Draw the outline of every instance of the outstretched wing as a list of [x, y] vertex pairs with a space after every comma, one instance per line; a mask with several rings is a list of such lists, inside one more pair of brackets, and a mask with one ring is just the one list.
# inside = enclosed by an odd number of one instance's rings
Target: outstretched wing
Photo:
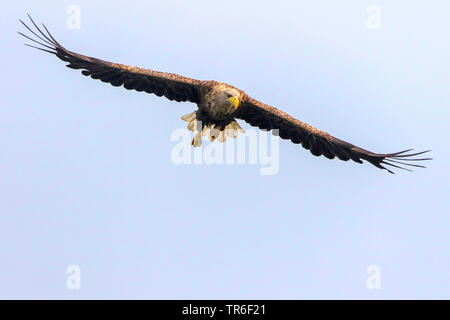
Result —
[[309, 149], [312, 154], [316, 156], [323, 155], [330, 159], [337, 158], [344, 161], [352, 160], [359, 163], [366, 160], [378, 168], [385, 169], [392, 173], [392, 171], [382, 165], [388, 165], [393, 167], [412, 171], [404, 167], [425, 167], [414, 162], [418, 161], [431, 160], [431, 158], [412, 158], [416, 156], [430, 151], [431, 150], [414, 153], [410, 153], [411, 149], [395, 153], [381, 154], [376, 154], [334, 137], [327, 133], [317, 129], [301, 121], [296, 119], [280, 110], [260, 102], [246, 95], [245, 95], [237, 117], [247, 122], [251, 125], [266, 130], [278, 129], [280, 138], [289, 139], [294, 143], [301, 144], [305, 149]]
[[130, 66], [109, 62], [75, 53], [66, 49], [56, 41], [44, 25], [45, 32], [39, 28], [29, 15], [28, 15], [36, 30], [34, 31], [21, 20], [19, 20], [37, 39], [19, 32], [19, 34], [41, 46], [26, 45], [55, 55], [60, 59], [69, 63], [67, 67], [74, 69], [81, 69], [83, 75], [105, 82], [117, 87], [122, 86], [130, 90], [143, 91], [165, 97], [171, 100], [180, 101], [189, 101], [195, 103], [200, 103], [201, 97], [201, 81], [170, 73], [162, 72]]

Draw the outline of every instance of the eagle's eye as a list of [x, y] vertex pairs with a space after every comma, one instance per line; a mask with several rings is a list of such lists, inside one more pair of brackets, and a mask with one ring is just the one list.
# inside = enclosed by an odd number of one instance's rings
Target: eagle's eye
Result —
[[228, 92], [227, 91], [226, 95], [228, 98], [233, 97], [233, 94], [232, 94]]

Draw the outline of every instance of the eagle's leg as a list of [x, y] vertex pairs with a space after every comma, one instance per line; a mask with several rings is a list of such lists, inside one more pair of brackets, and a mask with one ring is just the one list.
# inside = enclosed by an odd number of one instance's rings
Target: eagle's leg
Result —
[[225, 142], [228, 137], [232, 138], [236, 138], [239, 132], [246, 133], [235, 120], [227, 121], [215, 122], [206, 117], [204, 117], [196, 111], [182, 117], [182, 121], [183, 120], [188, 122], [188, 129], [196, 133], [191, 143], [195, 147], [199, 147], [202, 142], [202, 136], [209, 135], [210, 142], [211, 141], [217, 140], [221, 142]]
[[231, 122], [214, 125], [214, 123], [211, 127], [209, 139], [213, 142], [216, 138], [220, 142], [225, 142], [227, 138], [228, 137], [232, 138], [236, 138], [238, 136], [239, 132], [241, 133], [245, 133], [245, 132], [235, 120], [233, 120], [229, 121]]

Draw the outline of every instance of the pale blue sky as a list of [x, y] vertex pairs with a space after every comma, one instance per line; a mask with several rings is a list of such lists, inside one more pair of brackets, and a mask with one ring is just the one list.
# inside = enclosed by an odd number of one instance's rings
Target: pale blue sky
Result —
[[[5, 2], [0, 10], [2, 82], [2, 101], [0, 109], [0, 298], [210, 298], [265, 298], [269, 299], [326, 298], [450, 298], [449, 170], [450, 66], [450, 5], [448, 1], [281, 1], [227, 1], [33, 1]], [[391, 175], [372, 166], [315, 157], [297, 145], [280, 140], [280, 170], [275, 176], [261, 176], [256, 165], [173, 165], [171, 132], [187, 125], [179, 117], [194, 110], [194, 105], [177, 103], [143, 93], [132, 92], [83, 77], [52, 56], [25, 47], [16, 32], [23, 29], [16, 19], [25, 19], [27, 11], [47, 25], [59, 42], [71, 50], [108, 60], [182, 74], [201, 79], [216, 79], [234, 84], [252, 95], [340, 138], [376, 152], [393, 152], [408, 148], [431, 149], [434, 160], [424, 169]], [[77, 264], [81, 269], [81, 290], [66, 289], [66, 267]], [[81, 8], [81, 30], [68, 30], [66, 8], [73, 3]], [[368, 290], [366, 267], [376, 264], [381, 270], [381, 290]], [[371, 30], [366, 25], [368, 5], [377, 5], [381, 10], [381, 30]]]

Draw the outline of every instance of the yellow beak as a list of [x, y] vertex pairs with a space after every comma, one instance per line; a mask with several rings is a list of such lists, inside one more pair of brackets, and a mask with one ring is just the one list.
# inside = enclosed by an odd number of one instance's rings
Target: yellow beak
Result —
[[235, 96], [231, 97], [226, 100], [231, 103], [233, 106], [234, 104], [234, 106], [236, 110], [239, 104], [239, 99]]

